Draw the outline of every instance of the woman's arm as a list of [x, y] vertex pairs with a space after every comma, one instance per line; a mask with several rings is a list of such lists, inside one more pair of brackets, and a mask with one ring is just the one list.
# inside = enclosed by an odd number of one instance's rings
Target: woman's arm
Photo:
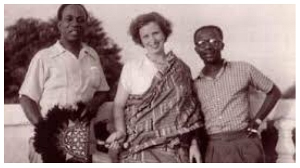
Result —
[[126, 128], [124, 116], [124, 110], [128, 96], [129, 96], [129, 94], [122, 85], [123, 84], [119, 83], [116, 95], [114, 102], [113, 111], [114, 120], [115, 128], [115, 132], [110, 135], [107, 139], [106, 141], [107, 143], [111, 143], [117, 140], [120, 141], [121, 141], [125, 140], [126, 130]]
[[124, 111], [127, 99], [129, 95], [127, 91], [124, 88], [121, 83], [119, 83], [118, 88], [114, 102], [113, 112], [114, 114], [115, 125], [116, 131], [120, 131], [125, 133], [126, 131], [125, 121], [124, 116]]

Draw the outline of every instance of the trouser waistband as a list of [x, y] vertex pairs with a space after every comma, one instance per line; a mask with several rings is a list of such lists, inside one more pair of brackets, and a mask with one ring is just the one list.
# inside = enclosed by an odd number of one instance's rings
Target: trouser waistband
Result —
[[247, 131], [245, 130], [238, 130], [240, 131], [235, 131], [225, 132], [219, 133], [208, 135], [208, 139], [211, 140], [225, 140], [223, 141], [238, 139], [247, 137]]

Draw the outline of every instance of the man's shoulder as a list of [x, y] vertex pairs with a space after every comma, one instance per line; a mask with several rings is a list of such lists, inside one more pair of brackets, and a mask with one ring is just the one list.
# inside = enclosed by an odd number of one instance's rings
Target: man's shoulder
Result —
[[98, 54], [94, 48], [85, 43], [83, 43], [83, 48], [85, 51], [86, 52], [91, 56], [97, 59], [99, 58], [98, 55]]
[[225, 63], [228, 65], [226, 66], [233, 68], [238, 68], [241, 69], [239, 68], [244, 69], [248, 69], [253, 66], [253, 65], [247, 62], [243, 61], [229, 61]]
[[96, 53], [95, 49], [92, 47], [85, 43], [83, 43], [83, 46], [85, 50]]
[[55, 47], [55, 44], [52, 44], [52, 45], [45, 47], [39, 50], [34, 56], [35, 59], [44, 59], [51, 58], [51, 57], [56, 55], [59, 54]]

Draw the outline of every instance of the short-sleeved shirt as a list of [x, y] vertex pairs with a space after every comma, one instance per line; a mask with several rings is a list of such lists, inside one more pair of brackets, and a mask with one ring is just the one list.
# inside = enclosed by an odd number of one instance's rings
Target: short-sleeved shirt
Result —
[[54, 45], [40, 51], [34, 56], [30, 64], [25, 78], [19, 92], [20, 95], [25, 95], [36, 101], [40, 106], [43, 117], [49, 109], [56, 105], [67, 107], [76, 106], [76, 103], [89, 101], [93, 96], [96, 91], [108, 91], [109, 87], [106, 81], [102, 67], [97, 53], [90, 47], [83, 43], [78, 58], [75, 57], [71, 52], [67, 50], [57, 41]]
[[246, 128], [250, 119], [249, 87], [252, 86], [256, 89], [261, 91], [267, 93], [271, 90], [273, 86], [273, 82], [253, 66], [247, 63], [243, 62], [228, 62], [224, 61], [223, 66], [218, 73], [215, 78], [213, 78], [206, 76], [201, 72], [199, 76], [195, 81], [194, 84], [198, 97], [200, 101], [205, 120], [205, 126], [208, 134], [212, 134], [217, 133], [224, 132], [241, 130]]
[[147, 91], [148, 88], [150, 88], [153, 78], [156, 74], [157, 74], [158, 70], [152, 62], [145, 56], [142, 57], [142, 58], [129, 61], [123, 67], [120, 79], [122, 85], [126, 91], [130, 94], [140, 95]]

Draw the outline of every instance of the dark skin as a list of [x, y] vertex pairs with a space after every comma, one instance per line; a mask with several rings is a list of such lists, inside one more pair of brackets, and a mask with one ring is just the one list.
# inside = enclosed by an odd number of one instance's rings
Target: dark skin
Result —
[[[219, 72], [223, 65], [223, 61], [221, 53], [222, 49], [223, 51], [224, 45], [223, 40], [221, 34], [219, 34], [219, 32], [212, 28], [206, 28], [208, 29], [203, 29], [199, 31], [198, 32], [195, 36], [195, 50], [203, 61], [205, 65], [205, 66], [202, 71], [203, 74], [210, 77], [215, 78], [215, 77]], [[281, 95], [281, 93], [278, 87], [274, 84], [272, 89], [267, 94], [266, 92], [266, 97], [261, 107], [254, 118], [249, 122], [249, 130], [253, 129], [257, 130], [259, 126], [259, 122], [256, 122], [257, 119], [262, 120], [269, 114], [279, 99]], [[201, 42], [202, 41], [207, 41], [211, 42], [206, 45], [204, 45], [200, 46]], [[252, 131], [251, 133], [250, 131], [249, 136], [252, 136]]]
[[36, 125], [43, 119], [41, 114], [40, 109], [37, 103], [32, 99], [25, 95], [21, 95], [20, 99], [19, 100], [22, 108], [27, 118], [30, 122], [32, 125]]
[[81, 47], [82, 37], [83, 37], [87, 22], [87, 17], [88, 17], [83, 8], [78, 5], [68, 5], [64, 10], [62, 14], [62, 18], [59, 21], [57, 26], [59, 30], [61, 35], [60, 39], [60, 43], [61, 43], [63, 47], [70, 51], [72, 53], [78, 58], [80, 50], [81, 50], [82, 46]]
[[100, 106], [107, 100], [108, 92], [101, 92], [99, 91], [95, 93], [93, 99], [87, 103], [87, 113], [84, 113], [86, 114], [82, 116], [83, 121], [84, 120], [89, 121], [93, 118], [95, 117], [96, 113], [97, 113]]
[[[207, 45], [202, 48], [196, 45], [195, 50], [203, 61], [205, 65], [205, 66], [202, 71], [204, 75], [209, 76], [213, 78], [215, 77], [221, 68], [223, 64], [223, 61], [221, 55], [221, 51], [222, 51], [224, 47], [224, 43], [221, 44], [221, 45], [216, 48], [211, 45]], [[196, 38], [197, 42], [200, 41], [207, 41], [212, 38], [219, 41], [222, 41], [222, 37], [216, 32], [214, 31], [204, 30], [198, 33], [197, 32]]]
[[[63, 11], [61, 21], [60, 19], [57, 25], [61, 35], [59, 41], [63, 47], [72, 53], [77, 58], [79, 57], [79, 53], [82, 47], [81, 45], [83, 36], [87, 21], [88, 16], [87, 15], [82, 7], [78, 5], [68, 5]], [[37, 125], [39, 121], [43, 120], [38, 103], [29, 97], [25, 95], [21, 95], [20, 99], [20, 103], [27, 118], [33, 125]], [[90, 120], [95, 115], [98, 110], [99, 106], [103, 104], [107, 97], [107, 92], [96, 92], [93, 97], [90, 101], [86, 103], [87, 107], [86, 113], [82, 116], [82, 120]]]

